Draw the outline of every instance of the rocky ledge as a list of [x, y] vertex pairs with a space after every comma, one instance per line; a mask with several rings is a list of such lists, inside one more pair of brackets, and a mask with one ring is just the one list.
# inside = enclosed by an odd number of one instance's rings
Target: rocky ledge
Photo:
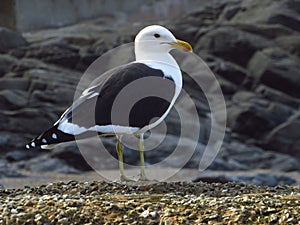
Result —
[[210, 184], [201, 182], [195, 183], [182, 182], [168, 183], [159, 183], [141, 186], [102, 182], [90, 182], [81, 183], [74, 181], [67, 182], [51, 183], [38, 187], [26, 187], [22, 189], [8, 189], [0, 191], [0, 199], [1, 203], [0, 210], [0, 220], [1, 224], [29, 225], [34, 224], [84, 224], [88, 225], [97, 224], [157, 224], [161, 225], [182, 224], [296, 224], [300, 221], [300, 199], [299, 188], [287, 186], [263, 187], [238, 183], [230, 183], [222, 184], [218, 183]]

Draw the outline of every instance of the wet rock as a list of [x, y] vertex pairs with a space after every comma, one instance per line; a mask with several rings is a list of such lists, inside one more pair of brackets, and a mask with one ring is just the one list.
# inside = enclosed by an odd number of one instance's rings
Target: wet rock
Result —
[[81, 23], [79, 24], [75, 24], [70, 26], [53, 29], [49, 32], [47, 29], [34, 32], [30, 32], [23, 34], [30, 43], [41, 43], [45, 42], [45, 43], [65, 41], [63, 42], [70, 44], [85, 45], [89, 45], [95, 42], [98, 38], [102, 36], [106, 36], [112, 33], [114, 29], [114, 25], [106, 26], [101, 26], [101, 24], [85, 23]]
[[230, 182], [230, 179], [227, 179], [229, 178], [223, 175], [215, 176], [204, 176], [200, 175], [192, 180], [194, 181], [192, 182], [200, 182], [200, 181], [208, 183], [224, 183], [222, 184]]
[[24, 175], [11, 168], [5, 167], [7, 168], [2, 168], [4, 167], [0, 168], [0, 178], [19, 178], [24, 177]]
[[[170, 167], [181, 168], [185, 167], [186, 168], [199, 168], [200, 160], [201, 162], [201, 157], [205, 149], [205, 145], [198, 143], [198, 144], [193, 140], [182, 136], [180, 140], [177, 136], [171, 135], [163, 136], [165, 135], [153, 134], [157, 137], [154, 137], [159, 144], [154, 148], [145, 152], [145, 159], [147, 163], [152, 165], [157, 163], [161, 166]], [[158, 140], [162, 140], [161, 144]], [[185, 151], [182, 150], [185, 149]]]
[[[56, 68], [32, 68], [34, 69], [29, 69], [24, 73], [24, 77], [28, 79], [42, 83], [47, 84], [47, 87], [54, 91], [59, 87], [61, 88], [62, 87], [66, 89], [75, 89], [78, 82], [81, 74], [77, 72], [73, 71], [67, 71], [62, 69], [60, 70]], [[51, 80], [49, 80], [49, 77], [51, 77]], [[32, 92], [33, 90], [33, 86], [31, 90]]]
[[221, 60], [216, 60], [214, 65], [210, 65], [212, 66], [210, 67], [213, 71], [214, 72], [222, 77], [237, 85], [241, 85], [248, 79], [247, 70], [242, 67], [230, 62], [225, 61]]
[[19, 90], [19, 92], [23, 91], [24, 92], [28, 90], [30, 83], [31, 82], [27, 79], [21, 78], [10, 78], [4, 77], [0, 79], [0, 90]]
[[300, 118], [299, 113], [296, 113], [296, 114], [292, 116], [285, 122], [281, 124], [270, 132], [268, 136], [267, 138], [266, 136], [265, 147], [266, 147], [273, 150], [274, 151], [283, 153], [291, 155], [296, 157], [300, 159], [300, 126]]
[[254, 176], [235, 176], [229, 177], [229, 179], [230, 181], [241, 182], [248, 184], [254, 184], [258, 186], [269, 186], [288, 185], [294, 185], [297, 183], [296, 180], [293, 179], [287, 176], [280, 176], [268, 174], [261, 173]]
[[5, 155], [5, 159], [9, 162], [15, 162], [23, 160], [26, 160], [31, 158], [37, 156], [33, 151], [20, 151], [16, 150], [14, 151], [10, 151]]
[[225, 96], [230, 96], [236, 92], [238, 91], [238, 86], [225, 79], [222, 78], [224, 77], [218, 76], [217, 78], [220, 85], [222, 91]]
[[297, 109], [300, 107], [300, 99], [294, 98], [293, 97], [283, 93], [282, 92], [264, 85], [263, 84], [259, 84], [255, 90], [255, 92], [264, 98], [265, 98], [271, 101], [278, 102], [279, 102], [290, 107], [294, 107], [292, 108]]
[[[252, 175], [240, 173], [243, 175], [221, 175], [213, 174], [209, 176], [210, 175], [203, 175], [199, 174], [198, 178], [193, 179], [193, 182], [198, 182], [200, 181], [210, 183], [221, 183], [236, 182], [250, 184], [254, 184], [258, 186], [272, 186], [272, 187], [280, 185], [293, 185], [297, 184], [296, 180], [288, 176], [281, 175], [277, 175], [262, 173], [254, 174]], [[225, 191], [227, 190], [222, 190]]]
[[[188, 103], [187, 101], [185, 104], [185, 110], [189, 109], [190, 108], [195, 105], [201, 118], [206, 116], [206, 114], [210, 111], [208, 103], [205, 94], [199, 85], [192, 77], [185, 73], [183, 73], [183, 88], [185, 92], [189, 95], [193, 102]], [[178, 114], [172, 113], [175, 111], [173, 110], [172, 109], [169, 115], [173, 118], [174, 118], [178, 121]], [[184, 101], [184, 99], [180, 94], [177, 102]], [[175, 128], [175, 130], [181, 129], [180, 128], [180, 127]], [[213, 84], [210, 85], [219, 85], [215, 83]], [[169, 118], [171, 117], [166, 117]]]
[[1, 131], [0, 134], [0, 150], [3, 155], [8, 151], [11, 150], [19, 149], [23, 150], [26, 142], [28, 141], [24, 134], [20, 134], [15, 132]]
[[25, 57], [30, 58], [36, 58], [42, 61], [47, 63], [51, 63], [68, 68], [74, 68], [78, 62], [80, 58], [78, 49], [63, 43], [56, 43], [54, 44], [44, 45], [34, 46], [29, 48], [26, 52]]
[[56, 107], [56, 108], [61, 106], [62, 107], [66, 109], [68, 106], [72, 104], [74, 96], [74, 90], [59, 88], [58, 88], [53, 91], [49, 90], [34, 90], [31, 95], [30, 98], [29, 103], [30, 101], [30, 106], [40, 105], [39, 102], [44, 102], [48, 104], [50, 103]]
[[62, 147], [58, 147], [54, 150], [53, 150], [49, 156], [52, 158], [62, 160], [65, 164], [70, 166], [80, 171], [87, 171], [92, 170], [92, 169], [89, 164], [85, 161], [81, 153], [76, 146], [77, 145], [71, 144], [73, 145], [70, 145]]
[[298, 60], [292, 58], [285, 52], [277, 48], [269, 48], [255, 54], [249, 63], [248, 68], [250, 73], [257, 81], [295, 97], [300, 97], [300, 91], [299, 93], [300, 85], [300, 68]]
[[195, 47], [195, 52], [207, 52], [227, 60], [243, 66], [247, 65], [249, 60], [255, 52], [264, 48], [273, 46], [272, 42], [260, 36], [240, 30], [236, 28], [232, 27], [218, 27], [220, 28], [213, 29], [201, 37]]
[[42, 111], [38, 109], [33, 109], [26, 108], [15, 111], [6, 111], [0, 112], [0, 129], [2, 130], [24, 134], [26, 135], [31, 134], [39, 134], [44, 130], [47, 128], [50, 128], [55, 121], [54, 116], [57, 120], [57, 116], [53, 115], [49, 110], [46, 112]]
[[296, 33], [294, 30], [284, 26], [280, 24], [276, 24], [252, 23], [245, 23], [238, 21], [236, 22], [230, 22], [229, 24], [241, 30], [258, 35], [269, 39], [273, 39], [279, 37], [287, 36], [296, 35], [297, 31]]
[[287, 35], [289, 36], [285, 36], [277, 38], [276, 41], [280, 47], [288, 51], [292, 54], [297, 55], [295, 56], [300, 57], [300, 36], [298, 35]]
[[291, 108], [280, 103], [270, 102], [257, 96], [253, 93], [249, 92], [238, 92], [232, 97], [232, 101], [228, 108], [228, 125], [233, 131], [243, 135], [247, 135], [248, 137], [252, 137], [258, 140], [262, 140], [263, 136], [277, 126], [282, 123], [293, 114], [294, 110]]
[[[30, 84], [29, 90], [30, 92], [34, 92], [36, 90], [46, 90], [48, 85], [48, 84], [42, 81], [38, 80], [32, 80]], [[31, 94], [32, 96], [32, 93]]]
[[81, 57], [76, 66], [76, 70], [82, 71], [83, 72], [96, 60], [97, 60], [98, 57], [100, 57], [100, 55], [93, 53], [85, 51], [81, 51], [80, 54]]
[[[80, 173], [80, 171], [66, 164], [63, 160], [55, 158], [49, 158], [47, 155], [43, 154], [41, 156], [33, 158], [29, 160], [23, 161], [18, 163], [17, 166], [24, 169], [35, 172], [37, 171], [42, 172], [55, 172], [71, 174], [76, 174]], [[39, 152], [35, 153], [38, 154], [38, 153]]]
[[0, 27], [0, 52], [6, 52], [11, 49], [16, 48], [29, 45], [28, 44], [28, 43], [25, 39], [20, 33], [16, 32], [4, 27]]
[[2, 90], [4, 91], [0, 91], [0, 108], [3, 110], [14, 110], [19, 109], [25, 106], [27, 106], [26, 105], [28, 101], [28, 93], [20, 90]]
[[37, 59], [29, 58], [21, 58], [23, 59], [19, 60], [17, 64], [13, 66], [11, 71], [15, 73], [20, 76], [23, 76], [24, 72], [31, 69], [45, 69], [50, 70], [48, 69], [52, 67], [48, 65]]
[[225, 6], [223, 11], [222, 12], [222, 13], [219, 18], [220, 19], [230, 20], [239, 12], [241, 8], [240, 4], [236, 4], [232, 5], [229, 5]]
[[[67, 146], [67, 150], [72, 151], [72, 147], [76, 153], [78, 157], [83, 157], [78, 161], [84, 161], [83, 165], [85, 170], [88, 170], [88, 166], [89, 166], [96, 170], [114, 169], [118, 169], [118, 163], [116, 150], [115, 146], [116, 144], [116, 139], [113, 137], [104, 137], [100, 138], [96, 134], [95, 137], [87, 139], [80, 140], [76, 140], [76, 143], [70, 143], [66, 144]], [[124, 163], [131, 164], [131, 160], [134, 158], [126, 148], [124, 151]], [[59, 151], [64, 151], [64, 146], [58, 146]], [[78, 167], [80, 165], [75, 165]]]
[[300, 168], [300, 161], [292, 156], [290, 155], [279, 153], [272, 151], [268, 151], [253, 145], [246, 145], [240, 142], [235, 141], [229, 144], [224, 144], [216, 158], [210, 166], [209, 169], [214, 170], [223, 170], [227, 171], [240, 170], [263, 169], [269, 169], [279, 171], [298, 171]]
[[9, 140], [9, 136], [10, 138], [9, 134], [2, 133], [0, 136], [0, 145], [3, 146], [7, 144], [8, 144]]
[[107, 51], [112, 47], [113, 47], [112, 43], [107, 43], [107, 41], [105, 39], [101, 38], [91, 45], [87, 47], [87, 53], [88, 53], [100, 56]]
[[14, 58], [8, 55], [0, 55], [0, 77], [4, 76], [4, 74], [10, 71], [13, 65], [17, 63], [17, 60]]
[[280, 24], [290, 28], [294, 30], [300, 31], [299, 22], [300, 24], [300, 19], [299, 10], [300, 6], [298, 1], [282, 0], [284, 1], [260, 0], [251, 0], [249, 1], [243, 1], [241, 7], [242, 5], [242, 9], [237, 13], [232, 20], [233, 21], [247, 23], [255, 23]]
[[194, 47], [198, 39], [198, 37], [202, 31], [201, 28], [209, 26], [213, 26], [214, 23], [217, 19], [222, 10], [222, 8], [220, 4], [216, 3], [216, 4], [208, 6], [200, 7], [196, 10], [184, 16], [173, 23], [170, 23], [166, 25], [166, 27], [170, 27], [171, 31], [180, 39], [185, 40], [192, 44]]

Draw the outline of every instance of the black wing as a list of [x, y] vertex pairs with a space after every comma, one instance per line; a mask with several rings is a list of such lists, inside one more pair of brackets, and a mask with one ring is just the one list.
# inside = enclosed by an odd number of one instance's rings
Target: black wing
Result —
[[[33, 147], [42, 145], [46, 145], [74, 140], [74, 135], [85, 137], [94, 126], [107, 126], [111, 125], [126, 126], [141, 128], [147, 125], [163, 115], [169, 107], [175, 92], [175, 84], [170, 78], [166, 77], [162, 70], [154, 69], [142, 63], [132, 63], [118, 67], [108, 71], [92, 82], [89, 88], [84, 91], [82, 96], [69, 108], [65, 112], [60, 119], [54, 126], [32, 141], [27, 147]], [[132, 99], [137, 99], [134, 105], [130, 108], [130, 112], [124, 116], [122, 105], [123, 103], [124, 109], [128, 107], [128, 102], [132, 102]], [[117, 98], [122, 100], [117, 108], [113, 108]], [[144, 90], [152, 90], [150, 96], [145, 96]]]

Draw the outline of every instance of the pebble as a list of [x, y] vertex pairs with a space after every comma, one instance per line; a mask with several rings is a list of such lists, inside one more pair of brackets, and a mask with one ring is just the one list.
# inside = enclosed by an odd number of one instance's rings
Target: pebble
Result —
[[150, 211], [146, 210], [142, 212], [141, 216], [145, 218], [147, 218], [149, 216], [149, 212]]
[[18, 211], [15, 209], [11, 209], [11, 213], [14, 214], [18, 214]]
[[289, 186], [273, 187], [261, 187], [236, 183], [217, 184], [180, 182], [170, 183], [157, 183], [152, 185], [140, 187], [114, 183], [96, 182], [82, 183], [73, 181], [68, 183], [53, 183], [35, 188], [27, 187], [23, 189], [11, 190], [0, 189], [0, 201], [4, 204], [0, 204], [0, 223], [20, 225], [25, 224], [139, 224], [159, 224], [163, 225], [180, 224], [242, 224], [247, 222], [253, 224], [274, 224], [278, 223], [293, 224], [300, 220], [300, 191], [298, 187]]

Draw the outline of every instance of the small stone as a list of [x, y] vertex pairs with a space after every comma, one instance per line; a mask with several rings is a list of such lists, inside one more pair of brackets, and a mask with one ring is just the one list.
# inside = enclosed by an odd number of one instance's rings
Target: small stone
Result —
[[66, 218], [62, 218], [57, 221], [58, 223], [59, 224], [64, 224], [62, 225], [69, 224], [68, 219]]
[[11, 209], [11, 213], [14, 214], [18, 214], [18, 211], [15, 209]]
[[152, 218], [156, 217], [157, 213], [154, 211], [153, 211], [149, 213], [151, 217], [154, 217]]
[[142, 217], [147, 218], [149, 215], [150, 214], [148, 210], [146, 210], [142, 212], [141, 215]]

